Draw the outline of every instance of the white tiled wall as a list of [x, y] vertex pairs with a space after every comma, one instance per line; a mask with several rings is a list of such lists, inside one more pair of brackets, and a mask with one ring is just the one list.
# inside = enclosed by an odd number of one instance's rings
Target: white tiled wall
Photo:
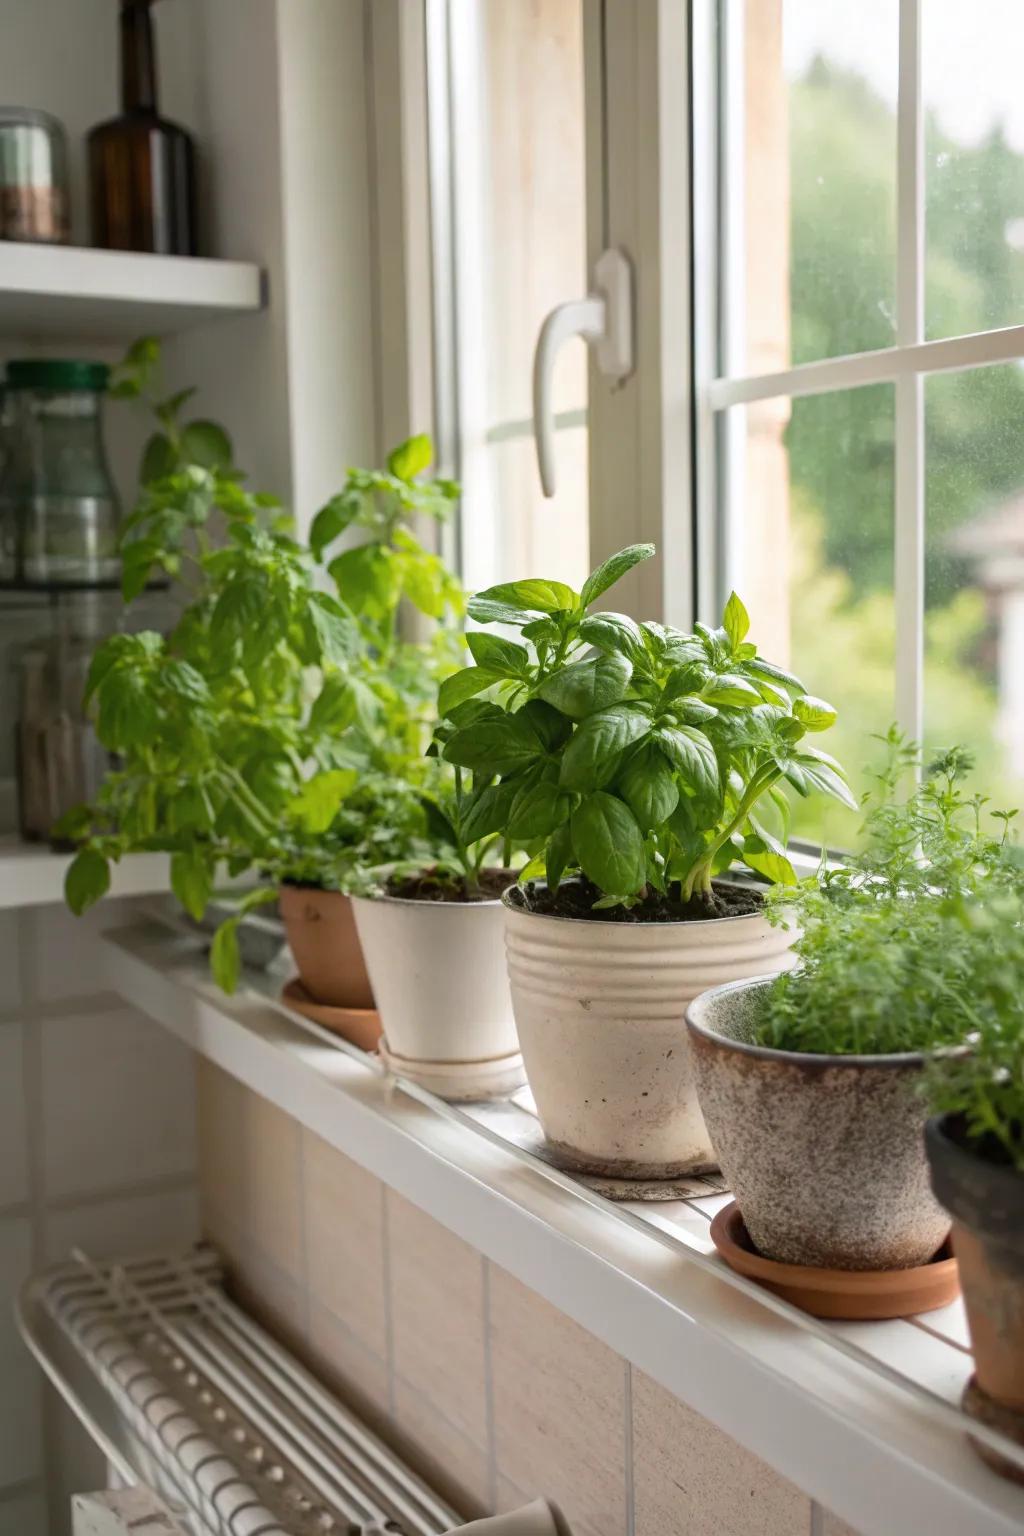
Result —
[[106, 1470], [88, 1440], [43, 1380], [16, 1333], [12, 1312], [17, 1289], [30, 1273], [66, 1256], [75, 1244], [96, 1255], [189, 1243], [197, 1234], [195, 1069], [190, 1052], [105, 989], [99, 935], [105, 927], [125, 921], [131, 903], [109, 902], [79, 921], [57, 906], [0, 912], [0, 1536], [58, 1536], [67, 1529], [69, 1493], [103, 1485]]
[[201, 1178], [205, 1231], [227, 1256], [240, 1300], [293, 1347], [467, 1516], [514, 1508], [541, 1494], [558, 1499], [577, 1536], [857, 1536], [802, 1492], [553, 1307], [379, 1181], [206, 1061], [199, 1062]]

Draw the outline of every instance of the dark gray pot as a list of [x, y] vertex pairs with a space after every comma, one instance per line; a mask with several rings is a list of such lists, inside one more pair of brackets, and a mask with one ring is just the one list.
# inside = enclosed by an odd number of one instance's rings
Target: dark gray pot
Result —
[[907, 1269], [930, 1261], [947, 1237], [950, 1222], [931, 1192], [924, 1146], [925, 1102], [920, 1090], [925, 1060], [917, 1053], [882, 1056], [834, 1056], [788, 1052], [751, 1044], [758, 995], [770, 982], [768, 978], [725, 985], [697, 997], [686, 1012], [699, 1099], [712, 1142], [754, 1245], [764, 1256], [787, 1263], [853, 1270]]

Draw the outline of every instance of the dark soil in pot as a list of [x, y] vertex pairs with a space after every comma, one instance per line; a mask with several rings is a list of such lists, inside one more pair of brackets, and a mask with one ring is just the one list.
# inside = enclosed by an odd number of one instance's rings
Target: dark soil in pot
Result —
[[759, 1018], [759, 997], [767, 982], [736, 983], [706, 993], [691, 1004], [686, 1016], [701, 1108], [726, 1180], [734, 1192], [749, 1235], [759, 1253], [780, 1263], [862, 1271], [909, 1268], [929, 1263], [948, 1234], [948, 1220], [931, 1192], [924, 1149], [923, 1057], [916, 1054], [881, 1056], [829, 1056], [777, 1050], [752, 1043]]
[[728, 882], [714, 882], [711, 896], [696, 895], [688, 901], [681, 900], [678, 883], [665, 894], [653, 890], [633, 907], [594, 908], [603, 893], [584, 878], [563, 881], [553, 893], [543, 881], [529, 881], [516, 889], [512, 899], [522, 909], [539, 915], [610, 922], [633, 923], [707, 921], [711, 918], [747, 916], [763, 911], [763, 894], [755, 886]]
[[454, 879], [446, 872], [435, 869], [428, 869], [410, 876], [394, 877], [387, 882], [385, 889], [387, 895], [399, 899], [429, 902], [461, 904], [499, 900], [506, 889], [515, 881], [516, 871], [507, 869], [489, 868], [482, 871], [477, 888], [470, 889], [464, 879]]
[[1021, 1416], [1020, 1431], [1024, 1437], [1024, 1175], [994, 1148], [969, 1142], [963, 1124], [953, 1117], [930, 1120], [925, 1131], [934, 1193], [953, 1218], [953, 1246], [959, 1261], [979, 1388], [997, 1404]]

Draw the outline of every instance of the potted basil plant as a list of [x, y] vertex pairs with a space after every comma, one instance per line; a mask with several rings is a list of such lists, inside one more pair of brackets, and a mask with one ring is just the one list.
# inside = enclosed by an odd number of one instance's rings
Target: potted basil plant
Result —
[[754, 1251], [779, 1264], [866, 1275], [855, 1291], [869, 1310], [873, 1291], [882, 1310], [848, 1311], [841, 1315], [894, 1315], [923, 1309], [918, 1286], [930, 1284], [928, 1267], [948, 1235], [949, 1221], [929, 1186], [923, 1133], [928, 1110], [924, 1089], [935, 1057], [957, 1064], [994, 988], [988, 978], [990, 955], [983, 936], [959, 918], [961, 905], [1019, 891], [1021, 876], [1016, 850], [1004, 835], [1007, 822], [986, 825], [980, 798], [967, 793], [968, 755], [955, 748], [932, 761], [921, 784], [902, 802], [896, 792], [917, 754], [892, 730], [889, 760], [866, 818], [859, 852], [817, 880], [773, 898], [774, 915], [801, 928], [796, 947], [801, 966], [783, 977], [711, 991], [691, 1004], [688, 1017], [702, 1109]]
[[712, 1167], [715, 1160], [696, 1098], [683, 1015], [690, 998], [724, 980], [782, 969], [791, 963], [791, 933], [767, 923], [759, 886], [723, 880], [734, 862], [769, 880], [795, 880], [783, 846], [789, 812], [782, 785], [852, 799], [838, 764], [804, 739], [833, 723], [834, 710], [806, 694], [799, 681], [757, 654], [740, 599], [730, 597], [722, 627], [685, 633], [594, 607], [624, 573], [655, 553], [652, 545], [635, 545], [608, 559], [577, 592], [555, 580], [523, 580], [494, 587], [470, 599], [469, 615], [480, 623], [518, 627], [521, 642], [483, 633], [467, 636], [476, 665], [447, 679], [440, 690], [444, 758], [473, 777], [474, 791], [488, 810], [486, 829], [526, 848], [530, 862], [504, 898], [512, 1002], [529, 1081], [547, 1138], [567, 1167], [621, 1177], [665, 1177]]
[[[960, 1266], [976, 1372], [963, 1397], [966, 1410], [1024, 1446], [1024, 896], [1019, 885], [1015, 891], [989, 892], [978, 902], [957, 899], [950, 918], [961, 925], [978, 961], [971, 976], [968, 1052], [940, 1055], [933, 1063], [930, 1079], [932, 1103], [939, 1112], [925, 1128], [934, 1195], [953, 1219], [953, 1246]], [[1024, 1483], [1024, 1470], [975, 1441], [982, 1454], [1001, 1470]]]

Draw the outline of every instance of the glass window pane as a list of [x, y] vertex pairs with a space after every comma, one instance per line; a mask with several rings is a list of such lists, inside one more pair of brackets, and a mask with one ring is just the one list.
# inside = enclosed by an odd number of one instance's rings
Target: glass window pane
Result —
[[[501, 0], [465, 0], [452, 8], [453, 153], [456, 163], [457, 274], [465, 345], [479, 348], [480, 412], [484, 428], [531, 415], [532, 349], [543, 318], [557, 304], [587, 292], [582, 24], [582, 0], [533, 0], [529, 5]], [[566, 348], [556, 371], [554, 398], [556, 411], [586, 407], [586, 351], [581, 343]]]
[[579, 590], [589, 571], [588, 470], [586, 427], [563, 429], [555, 434], [557, 489], [554, 499], [545, 499], [540, 490], [533, 437], [523, 437], [481, 446], [472, 456], [471, 493], [463, 510], [463, 573], [468, 588], [474, 591], [499, 581], [536, 576], [561, 580]]
[[1024, 475], [1020, 428], [1024, 404], [1024, 369], [1019, 363], [930, 378], [925, 387], [926, 453], [925, 744], [929, 751], [961, 743], [973, 749], [977, 759], [976, 786], [1000, 808], [1019, 806], [1024, 789]]
[[[759, 373], [808, 361], [892, 345], [895, 339], [896, 107], [898, 68], [898, 6], [891, 0], [742, 0], [734, 7], [721, 7], [729, 26], [742, 21], [742, 113], [726, 112], [732, 135], [728, 147], [726, 214], [727, 373]], [[745, 259], [737, 272], [728, 237], [730, 220], [745, 228]]]
[[1021, 90], [1021, 68], [1024, 51], [1024, 9], [1017, 0], [928, 0], [922, 7], [922, 76], [926, 129], [926, 325], [928, 337], [940, 337], [1024, 323], [1024, 94]]
[[[838, 723], [819, 743], [844, 763], [857, 794], [868, 786], [864, 769], [878, 764], [871, 737], [885, 732], [893, 717], [895, 633], [893, 586], [894, 389], [883, 385], [782, 402], [766, 402], [730, 413], [728, 431], [729, 501], [732, 519], [727, 578], [744, 599], [752, 619], [751, 637], [767, 657], [797, 672], [810, 692], [827, 698], [839, 711]], [[851, 843], [860, 817], [818, 797], [794, 803], [793, 835], [836, 846]]]

